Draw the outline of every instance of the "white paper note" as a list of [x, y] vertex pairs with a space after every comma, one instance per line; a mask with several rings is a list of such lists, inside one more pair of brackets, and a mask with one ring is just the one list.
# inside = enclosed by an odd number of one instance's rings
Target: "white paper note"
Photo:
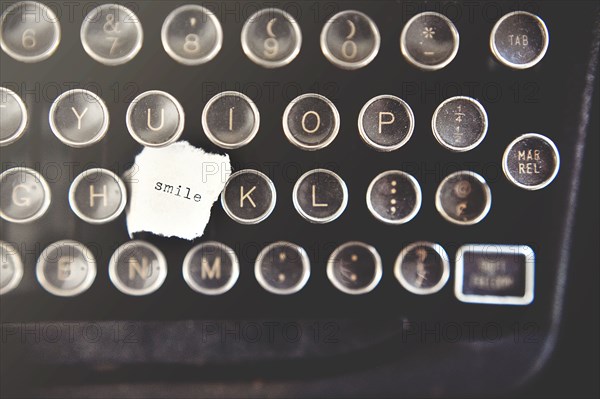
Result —
[[128, 188], [127, 226], [130, 237], [133, 233], [144, 231], [167, 237], [178, 237], [189, 240], [202, 236], [210, 217], [212, 205], [219, 197], [231, 173], [229, 155], [210, 154], [199, 148], [195, 148], [185, 141], [180, 141], [163, 148], [152, 148], [146, 147], [136, 156], [134, 165], [125, 173], [124, 178]]

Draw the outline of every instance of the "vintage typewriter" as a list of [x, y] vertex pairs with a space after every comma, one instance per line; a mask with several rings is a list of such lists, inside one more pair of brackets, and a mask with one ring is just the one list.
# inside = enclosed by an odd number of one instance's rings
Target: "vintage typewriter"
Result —
[[[0, 294], [2, 391], [9, 396], [101, 396], [106, 387], [122, 387], [107, 396], [185, 395], [187, 385], [197, 396], [470, 395], [511, 392], [533, 377], [546, 363], [556, 343], [571, 260], [575, 214], [582, 186], [583, 153], [593, 121], [590, 117], [598, 54], [598, 8], [591, 2], [476, 2], [364, 1], [200, 2], [160, 1], [96, 2], [88, 1], [2, 2], [0, 80], [0, 191], [1, 243]], [[232, 165], [201, 237], [190, 240], [145, 231], [129, 234], [127, 214], [145, 202], [131, 203], [133, 184], [127, 176], [142, 149], [161, 154], [184, 141], [211, 154], [227, 154]], [[168, 218], [188, 201], [207, 201], [182, 182], [156, 181], [155, 194], [169, 195], [170, 208], [155, 210]], [[185, 159], [175, 156], [144, 168], [187, 168]]]

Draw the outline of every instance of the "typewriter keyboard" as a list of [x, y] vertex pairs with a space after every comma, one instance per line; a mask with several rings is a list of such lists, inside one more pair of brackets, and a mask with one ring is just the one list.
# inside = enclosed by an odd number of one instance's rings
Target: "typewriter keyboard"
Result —
[[[571, 87], [560, 79], [570, 72], [556, 60], [569, 56], [577, 32], [562, 31], [556, 6], [539, 3], [519, 10], [502, 1], [494, 10], [481, 4], [469, 10], [467, 4], [369, 1], [331, 2], [282, 2], [266, 8], [255, 2], [212, 2], [202, 5], [181, 2], [73, 3], [20, 1], [3, 4], [0, 31], [2, 49], [0, 103], [1, 163], [0, 188], [1, 246], [0, 288], [2, 320], [166, 320], [249, 317], [327, 317], [386, 314], [431, 318], [453, 315], [462, 320], [483, 315], [509, 320], [545, 318], [555, 278], [563, 210], [567, 199], [573, 139], [559, 122]], [[127, 234], [131, 182], [125, 176], [142, 149], [162, 151], [180, 140], [210, 152], [229, 155], [232, 169], [202, 237], [191, 241], [146, 233]], [[154, 190], [172, 196], [172, 213], [185, 201], [204, 201], [191, 187], [158, 181]]]

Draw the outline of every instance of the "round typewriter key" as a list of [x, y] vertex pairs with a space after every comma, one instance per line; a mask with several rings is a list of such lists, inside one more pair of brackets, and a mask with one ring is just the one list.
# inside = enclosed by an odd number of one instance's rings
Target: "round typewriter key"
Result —
[[183, 273], [184, 279], [190, 287], [196, 292], [208, 295], [220, 295], [230, 290], [235, 284], [239, 276], [239, 264], [238, 259], [233, 249], [219, 242], [210, 241], [198, 245], [191, 249], [186, 256], [183, 263]]
[[549, 42], [549, 34], [546, 26], [542, 19], [535, 15], [524, 11], [516, 11], [505, 15], [497, 22], [492, 30], [490, 37], [490, 44], [491, 50], [496, 59], [505, 65], [515, 69], [524, 69], [532, 67], [539, 63], [544, 56], [547, 50]]
[[274, 294], [285, 295], [296, 293], [304, 287], [308, 280], [310, 275], [310, 263], [307, 255], [304, 249], [297, 245], [289, 242], [280, 241], [269, 245], [260, 252], [255, 263], [255, 276], [260, 285], [266, 290]]
[[18, 286], [23, 276], [24, 268], [20, 255], [15, 247], [5, 242], [0, 241], [0, 295], [5, 294], [14, 289]]
[[384, 223], [393, 224], [403, 224], [413, 219], [419, 211], [421, 206], [422, 198], [421, 190], [418, 181], [412, 176], [404, 172], [395, 170], [391, 170], [382, 173], [375, 177], [368, 187], [366, 198], [368, 208], [375, 217]]
[[293, 190], [293, 202], [296, 209], [302, 217], [311, 222], [321, 224], [330, 222], [338, 218], [344, 211], [347, 205], [348, 199], [348, 191], [345, 182], [335, 173], [329, 170], [323, 169], [316, 169], [308, 172], [301, 176], [296, 183]]
[[8, 145], [18, 140], [24, 134], [28, 120], [27, 110], [25, 104], [17, 94], [10, 90], [0, 86], [0, 147]]
[[361, 242], [354, 241], [346, 243], [335, 249], [329, 258], [327, 266], [327, 275], [331, 283], [339, 290], [345, 293], [355, 295], [368, 293], [376, 287], [382, 276], [382, 264], [380, 256], [374, 247]]
[[243, 26], [241, 36], [241, 41], [243, 50], [250, 60], [257, 64], [267, 68], [274, 68], [281, 67], [290, 63], [298, 54], [301, 48], [302, 36], [299, 25], [291, 15], [279, 9], [273, 8], [269, 8], [261, 10], [250, 16]]
[[80, 34], [82, 43], [85, 50], [94, 60], [109, 66], [121, 65], [133, 59], [141, 49], [143, 42], [143, 29], [138, 17], [130, 10], [123, 6], [115, 4], [104, 4], [93, 9], [85, 18], [82, 24]]
[[379, 30], [373, 21], [365, 14], [361, 12], [353, 10], [347, 10], [336, 14], [328, 20], [323, 29], [320, 38], [321, 50], [328, 60], [335, 65], [343, 69], [354, 70], [368, 65], [376, 56], [379, 50], [381, 40]]
[[24, 223], [33, 221], [44, 215], [50, 205], [51, 199], [51, 192], [48, 184], [41, 174], [29, 168], [18, 167], [7, 170], [0, 175], [0, 217], [10, 222], [19, 223]]
[[215, 15], [210, 10], [198, 5], [185, 5], [175, 9], [168, 15], [163, 24], [161, 32], [162, 43], [165, 50], [173, 59], [182, 64], [187, 65], [199, 65], [207, 62], [214, 58], [221, 49], [223, 38], [223, 34], [221, 25]]
[[468, 171], [460, 171], [448, 175], [440, 184], [436, 193], [436, 207], [439, 213], [447, 220], [453, 223], [461, 225], [473, 225], [484, 219], [491, 207], [491, 192], [485, 180], [481, 176], [474, 172]]
[[133, 240], [122, 245], [115, 251], [110, 260], [109, 265], [109, 275], [110, 279], [117, 289], [123, 293], [134, 296], [141, 296], [151, 294], [161, 287], [167, 275], [167, 265], [165, 257], [159, 249], [153, 245], [147, 242], [138, 240]]
[[362, 139], [373, 148], [377, 150], [386, 152], [395, 150], [401, 147], [407, 143], [412, 135], [414, 128], [414, 115], [412, 110], [406, 102], [397, 97], [389, 95], [382, 95], [369, 100], [363, 107], [359, 115], [358, 122], [358, 128]]
[[53, 243], [44, 250], [37, 261], [36, 270], [36, 274], [38, 281], [43, 288], [50, 293], [57, 296], [68, 297], [74, 296], [82, 293], [90, 288], [94, 281], [96, 276], [96, 261], [91, 251], [81, 243], [70, 240], [64, 240]]
[[109, 124], [109, 115], [108, 110], [103, 100], [93, 93], [87, 90], [75, 89], [66, 92], [62, 94], [55, 100], [50, 109], [49, 116], [50, 127], [55, 136], [64, 143], [73, 147], [83, 147], [91, 145], [101, 140], [107, 132]]
[[231, 175], [221, 195], [221, 204], [226, 213], [234, 220], [242, 224], [256, 224], [262, 221], [268, 217], [274, 209], [276, 202], [276, 191], [273, 182], [264, 174], [256, 170], [246, 169], [237, 172]]
[[300, 96], [293, 100], [285, 109], [283, 117], [283, 127], [285, 135], [291, 143], [304, 150], [317, 150], [326, 147], [334, 140], [338, 133], [340, 121], [338, 110], [332, 102], [325, 97], [317, 94], [308, 93]]
[[106, 169], [98, 168], [94, 168], [85, 171], [76, 177], [71, 185], [69, 192], [69, 203], [74, 213], [83, 220], [89, 223], [96, 224], [101, 224], [106, 223], [115, 219], [121, 214], [125, 207], [127, 201], [127, 197], [125, 185], [121, 179], [114, 173]]
[[468, 151], [478, 146], [483, 140], [487, 132], [488, 124], [487, 113], [481, 104], [473, 98], [460, 96], [447, 99], [439, 105], [434, 114], [432, 120], [432, 130], [437, 141], [443, 146], [453, 151], [460, 152]]
[[552, 182], [558, 173], [560, 162], [559, 152], [554, 143], [548, 138], [542, 135], [533, 133], [529, 133], [519, 137], [509, 144], [504, 153], [502, 166], [504, 173], [509, 180], [518, 187], [529, 190], [538, 190], [544, 188]]
[[229, 91], [218, 94], [209, 100], [204, 109], [202, 115], [202, 126], [207, 136], [214, 144], [226, 149], [233, 149], [241, 147], [249, 143], [256, 135], [259, 129], [260, 119], [259, 111], [253, 101], [248, 97], [241, 93], [233, 91]]
[[441, 290], [448, 281], [450, 272], [448, 256], [446, 252], [440, 245], [428, 242], [416, 242], [408, 246], [401, 251], [394, 265], [394, 274], [403, 287], [414, 294], [424, 295], [436, 293]]
[[448, 18], [441, 14], [434, 12], [425, 12], [417, 15], [410, 19], [402, 31], [400, 39], [401, 52], [408, 61], [415, 66], [425, 70], [437, 70], [442, 68], [449, 64], [455, 57], [458, 51], [459, 45], [459, 35], [455, 26]]
[[159, 91], [147, 91], [136, 97], [128, 107], [126, 121], [129, 132], [133, 138], [141, 144], [150, 147], [161, 147], [170, 144], [178, 139], [181, 135], [184, 129], [185, 119], [184, 110], [178, 101], [171, 95], [165, 92]]
[[42, 61], [50, 57], [58, 47], [61, 36], [61, 32], [59, 20], [53, 11], [48, 7], [40, 3], [32, 1], [22, 1], [9, 6], [0, 17], [0, 45], [3, 51], [16, 60], [27, 63], [32, 63]]

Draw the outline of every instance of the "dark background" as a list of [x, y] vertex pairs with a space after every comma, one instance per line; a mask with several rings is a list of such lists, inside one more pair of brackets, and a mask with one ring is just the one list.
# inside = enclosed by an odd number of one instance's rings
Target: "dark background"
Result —
[[[149, 89], [165, 90], [180, 100], [186, 111], [186, 127], [182, 139], [216, 152], [200, 128], [201, 107], [217, 92], [273, 82], [297, 84], [303, 92], [316, 91], [330, 98], [340, 110], [341, 128], [338, 138], [326, 149], [309, 154], [288, 144], [281, 130], [281, 116], [292, 95], [277, 90], [274, 98], [253, 97], [261, 114], [261, 130], [250, 145], [230, 152], [236, 168], [267, 168], [269, 163], [299, 165], [298, 175], [319, 165], [338, 172], [349, 186], [350, 204], [339, 220], [321, 227], [306, 223], [292, 208], [290, 194], [295, 180], [276, 172], [271, 176], [279, 193], [274, 214], [257, 226], [240, 226], [228, 218], [217, 203], [204, 239], [217, 239], [243, 252], [241, 278], [228, 295], [208, 299], [191, 292], [173, 266], [164, 285], [155, 295], [137, 299], [119, 294], [107, 279], [107, 257], [127, 238], [123, 217], [111, 224], [92, 227], [76, 219], [65, 200], [69, 179], [52, 182], [53, 202], [47, 216], [25, 227], [2, 222], [1, 239], [44, 247], [55, 240], [68, 238], [99, 243], [104, 252], [98, 258], [98, 277], [92, 289], [79, 297], [67, 300], [52, 297], [40, 288], [33, 273], [36, 256], [26, 256], [26, 275], [18, 290], [0, 299], [1, 322], [49, 322], [67, 320], [125, 320], [158, 322], [143, 329], [142, 354], [132, 355], [110, 345], [90, 359], [86, 347], [51, 345], [0, 346], [1, 391], [7, 396], [117, 396], [147, 396], [432, 396], [598, 396], [598, 276], [599, 263], [598, 170], [598, 81], [585, 150], [585, 158], [566, 284], [565, 298], [561, 300], [559, 253], [565, 244], [565, 218], [576, 161], [573, 154], [582, 118], [582, 96], [598, 7], [595, 2], [494, 2], [503, 11], [527, 9], [542, 16], [550, 30], [550, 49], [540, 65], [525, 71], [511, 71], [494, 61], [487, 44], [494, 19], [477, 14], [476, 20], [455, 19], [462, 43], [455, 61], [438, 72], [423, 72], [409, 66], [400, 53], [397, 39], [406, 21], [420, 10], [450, 10], [461, 2], [297, 1], [304, 11], [317, 4], [323, 12], [316, 18], [299, 19], [304, 38], [300, 56], [287, 67], [271, 71], [252, 64], [241, 51], [238, 38], [244, 18], [222, 19], [225, 38], [221, 53], [205, 66], [190, 68], [175, 63], [163, 51], [158, 34], [165, 15], [182, 2], [150, 1], [136, 6], [145, 31], [144, 47], [134, 60], [120, 67], [108, 68], [90, 59], [79, 44], [80, 13], [72, 22], [62, 21], [63, 39], [55, 55], [41, 64], [23, 65], [2, 54], [0, 66], [2, 84], [16, 91], [24, 83], [79, 82], [83, 88], [94, 82], [102, 89], [111, 115], [111, 128], [103, 141], [87, 149], [70, 149], [50, 133], [46, 114], [55, 95], [31, 92], [25, 99], [31, 113], [30, 129], [20, 141], [0, 150], [3, 171], [13, 162], [95, 162], [121, 173], [141, 147], [126, 133], [124, 116], [129, 100]], [[537, 250], [536, 299], [530, 307], [505, 307], [461, 304], [452, 295], [453, 276], [440, 294], [419, 298], [402, 290], [390, 271], [401, 246], [422, 239], [440, 242], [452, 258], [457, 247], [470, 242], [524, 243]], [[341, 323], [345, 339], [341, 345], [258, 350], [253, 346], [206, 350], [164, 332], [177, 320], [327, 320]], [[541, 372], [519, 385], [518, 381], [528, 375], [544, 341], [517, 347], [506, 342], [489, 349], [473, 344], [398, 349], [393, 339], [399, 320], [456, 321], [533, 322], [540, 326], [540, 339], [551, 335], [553, 317], [562, 317], [556, 350]], [[463, 154], [453, 154], [439, 146], [430, 132], [430, 117], [439, 103], [451, 95], [466, 94], [464, 82], [500, 85], [505, 95], [495, 101], [476, 88], [471, 95], [481, 100], [491, 120], [488, 136], [478, 148]], [[382, 35], [381, 53], [369, 66], [357, 71], [342, 71], [328, 63], [318, 48], [318, 34], [329, 13], [352, 8], [364, 11], [374, 19]], [[556, 180], [544, 190], [529, 192], [513, 187], [502, 175], [494, 175], [505, 147], [516, 136], [528, 132], [547, 134], [561, 150], [561, 170]], [[280, 238], [297, 242], [310, 252], [313, 272], [306, 288], [290, 298], [275, 298], [259, 288], [252, 274], [253, 250]], [[368, 99], [380, 94], [394, 94], [406, 100], [416, 115], [416, 131], [406, 147], [389, 154], [376, 153], [361, 142], [356, 129], [356, 115]], [[384, 259], [384, 277], [375, 292], [353, 299], [332, 289], [321, 269], [323, 262], [334, 247], [353, 238], [374, 244]], [[464, 168], [475, 170], [489, 181], [493, 195], [492, 211], [482, 223], [466, 228], [449, 224], [438, 215], [432, 201], [438, 182], [452, 171]], [[399, 168], [414, 174], [423, 189], [423, 206], [415, 219], [405, 226], [384, 226], [368, 214], [363, 198], [370, 179], [383, 170]], [[193, 243], [142, 235], [166, 253], [170, 265], [179, 265]], [[120, 86], [116, 100], [112, 98], [114, 83], [134, 83]], [[566, 307], [560, 315], [552, 305], [556, 299]], [[331, 357], [315, 358], [315, 353], [329, 353]], [[165, 358], [143, 357], [162, 352]], [[453, 85], [460, 87], [461, 93], [448, 90]], [[441, 164], [444, 170], [427, 173]], [[516, 87], [522, 95], [512, 98]]]
[[562, 325], [563, 330], [560, 336], [555, 353], [545, 370], [521, 391], [522, 396], [535, 397], [596, 397], [600, 396], [600, 370], [599, 361], [600, 357], [599, 340], [600, 335], [599, 322], [600, 305], [598, 285], [600, 278], [599, 228], [600, 224], [599, 209], [600, 198], [599, 194], [598, 173], [600, 169], [598, 156], [600, 124], [599, 125], [600, 93], [598, 83], [596, 85], [592, 116], [585, 156], [585, 160], [582, 179], [582, 190], [578, 207], [572, 263], [565, 303], [565, 313]]

